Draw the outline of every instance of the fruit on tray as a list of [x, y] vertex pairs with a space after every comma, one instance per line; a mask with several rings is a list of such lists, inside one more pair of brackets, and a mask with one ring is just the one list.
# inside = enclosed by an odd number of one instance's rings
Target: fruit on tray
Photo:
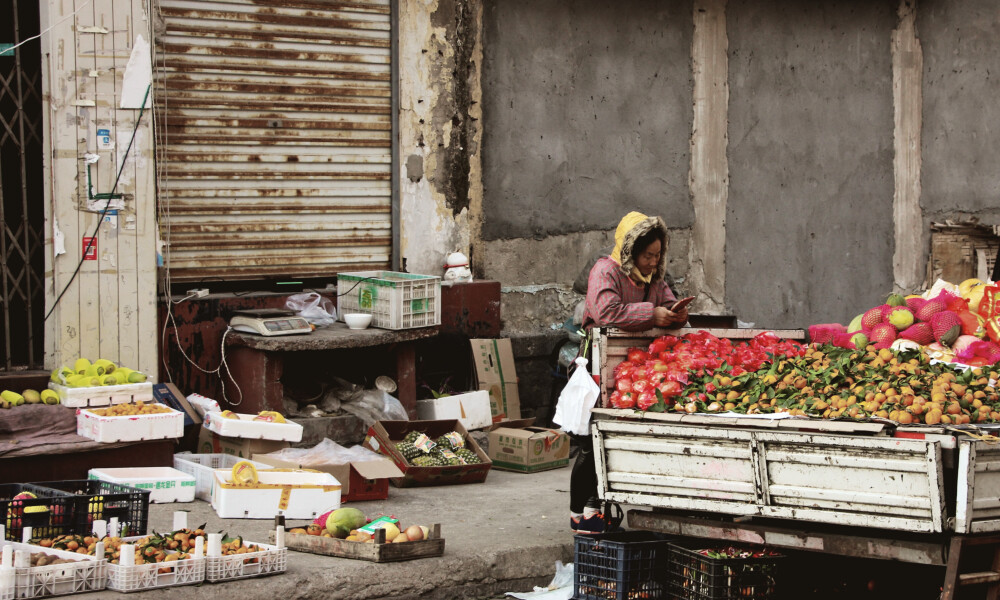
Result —
[[239, 420], [238, 414], [230, 410], [224, 410], [219, 414], [222, 418]]
[[39, 567], [53, 565], [73, 563], [78, 562], [77, 560], [63, 558], [56, 555], [50, 554], [43, 552], [30, 553], [30, 567]]
[[465, 440], [461, 434], [455, 431], [449, 432], [440, 436], [435, 440], [420, 431], [411, 431], [405, 435], [403, 440], [395, 444], [397, 450], [410, 465], [428, 467], [455, 466], [473, 464], [480, 464], [482, 461], [477, 454], [466, 446]]
[[88, 408], [86, 410], [99, 416], [108, 417], [129, 416], [158, 414], [172, 412], [169, 408], [164, 405], [156, 403], [146, 403], [140, 400], [133, 403], [119, 404], [104, 408]]
[[[226, 556], [253, 553], [261, 551], [260, 547], [256, 545], [246, 543], [241, 537], [231, 538], [225, 536], [222, 541], [221, 547], [222, 551], [222, 555]], [[259, 559], [255, 557], [249, 557], [242, 562], [245, 564], [252, 564], [258, 562]]]
[[55, 383], [71, 387], [93, 387], [111, 385], [121, 385], [131, 383], [141, 383], [147, 381], [147, 376], [142, 372], [118, 365], [107, 359], [98, 359], [92, 362], [85, 358], [80, 358], [73, 362], [73, 369], [63, 365], [53, 370], [50, 375], [50, 380]]
[[253, 418], [253, 421], [258, 421], [280, 423], [285, 423], [286, 421], [284, 417], [281, 413], [274, 411], [261, 411], [258, 415]]
[[[197, 537], [207, 537], [203, 525], [196, 529], [182, 529], [166, 534], [154, 533], [132, 541], [126, 541], [119, 537], [80, 536], [76, 534], [62, 535], [52, 538], [42, 538], [31, 541], [37, 545], [81, 554], [96, 555], [97, 544], [103, 541], [105, 558], [112, 564], [120, 564], [121, 547], [126, 544], [133, 544], [135, 565], [150, 563], [165, 563], [192, 558]], [[169, 573], [173, 569], [165, 566], [157, 571], [160, 573]]]
[[344, 507], [332, 511], [326, 519], [325, 524], [325, 528], [333, 537], [346, 538], [350, 531], [355, 530], [365, 525], [368, 521], [363, 512], [355, 508], [349, 507]]

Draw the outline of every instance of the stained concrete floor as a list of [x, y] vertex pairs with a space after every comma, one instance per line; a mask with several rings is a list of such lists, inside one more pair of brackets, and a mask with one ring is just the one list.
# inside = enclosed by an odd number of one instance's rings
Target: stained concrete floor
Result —
[[[491, 470], [485, 483], [421, 488], [390, 488], [388, 500], [351, 503], [370, 516], [382, 513], [396, 515], [404, 525], [440, 523], [446, 542], [444, 556], [394, 563], [375, 563], [289, 551], [286, 574], [217, 584], [178, 587], [142, 592], [130, 597], [154, 599], [183, 597], [187, 600], [223, 598], [323, 599], [338, 600], [396, 599], [401, 600], [485, 599], [498, 598], [508, 591], [530, 591], [535, 585], [546, 586], [554, 575], [556, 561], [573, 562], [573, 538], [568, 526], [569, 467], [535, 474], [522, 474]], [[207, 522], [207, 530], [242, 534], [249, 541], [267, 542], [273, 520], [221, 520], [207, 502], [198, 501], [184, 504], [153, 504], [150, 511], [150, 527], [158, 531], [170, 531], [175, 510], [189, 510], [188, 522], [192, 527]], [[73, 596], [85, 600], [118, 596], [118, 592], [107, 591]], [[305, 521], [289, 521], [288, 528], [309, 523]]]

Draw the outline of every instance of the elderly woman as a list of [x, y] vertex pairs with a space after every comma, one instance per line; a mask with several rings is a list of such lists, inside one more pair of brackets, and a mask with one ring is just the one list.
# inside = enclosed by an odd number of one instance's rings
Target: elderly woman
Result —
[[[682, 326], [689, 316], [685, 307], [675, 313], [668, 308], [676, 302], [676, 298], [664, 280], [667, 242], [667, 228], [661, 218], [647, 216], [637, 212], [630, 212], [620, 221], [615, 234], [615, 246], [609, 257], [599, 259], [589, 273], [583, 324], [587, 330], [593, 327], [615, 327], [631, 331], [642, 331], [656, 327], [668, 328]], [[576, 438], [581, 447], [571, 474], [570, 493], [571, 528], [578, 532], [603, 532], [606, 522], [597, 497], [597, 479], [591, 437]]]

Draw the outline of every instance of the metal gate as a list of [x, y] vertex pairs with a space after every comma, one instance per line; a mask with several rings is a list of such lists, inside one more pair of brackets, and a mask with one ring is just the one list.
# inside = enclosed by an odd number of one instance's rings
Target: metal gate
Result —
[[9, 0], [0, 7], [0, 220], [2, 227], [0, 234], [0, 296], [2, 303], [2, 342], [0, 371], [42, 369], [44, 349], [44, 286], [44, 228], [41, 71], [40, 42], [36, 39], [17, 45], [39, 33], [39, 0]]
[[157, 186], [169, 278], [176, 282], [328, 277], [343, 271], [387, 268], [392, 260], [394, 223], [392, 195], [392, 3], [388, 0], [156, 0], [156, 14], [161, 26], [157, 28], [154, 97], [157, 127]]

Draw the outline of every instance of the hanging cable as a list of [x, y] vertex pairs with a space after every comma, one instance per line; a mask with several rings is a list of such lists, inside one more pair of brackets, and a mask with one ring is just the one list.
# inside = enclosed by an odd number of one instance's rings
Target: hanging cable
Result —
[[[110, 197], [101, 212], [96, 226], [90, 237], [87, 245], [81, 253], [81, 257], [70, 279], [59, 294], [42, 321], [47, 321], [79, 273], [83, 263], [96, 240], [99, 230], [110, 207], [111, 202]], [[132, 147], [145, 109], [145, 105], [150, 93], [151, 83], [147, 88], [132, 134], [122, 160], [111, 191], [108, 195], [112, 195], [116, 192], [119, 182]]]

